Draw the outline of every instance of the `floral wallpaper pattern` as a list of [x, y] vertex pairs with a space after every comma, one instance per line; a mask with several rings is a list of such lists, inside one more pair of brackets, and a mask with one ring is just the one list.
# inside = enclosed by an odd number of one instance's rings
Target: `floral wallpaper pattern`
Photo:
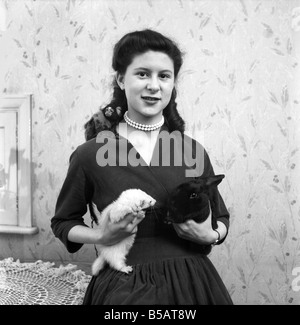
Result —
[[61, 262], [91, 262], [95, 256], [94, 248], [86, 244], [77, 254], [68, 254], [63, 246], [52, 234], [50, 224], [58, 194], [66, 173], [70, 154], [83, 140], [83, 125], [99, 105], [110, 99], [110, 86], [113, 76], [110, 60], [114, 43], [126, 32], [147, 27], [156, 29], [175, 39], [185, 53], [185, 61], [178, 82], [178, 107], [187, 124], [188, 131], [208, 149], [216, 173], [225, 173], [226, 179], [218, 186], [231, 214], [231, 227], [226, 242], [212, 251], [211, 258], [221, 275], [236, 304], [300, 304], [300, 298], [297, 285], [297, 269], [300, 265], [300, 208], [299, 192], [300, 176], [299, 145], [300, 95], [299, 91], [300, 15], [300, 1], [270, 0], [216, 0], [212, 1], [196, 0], [35, 0], [1, 0], [7, 14], [6, 31], [0, 31], [0, 90], [1, 94], [32, 93], [34, 97], [33, 118], [33, 218], [40, 231], [36, 236], [0, 235], [0, 258], [12, 257], [27, 261], [40, 259]]

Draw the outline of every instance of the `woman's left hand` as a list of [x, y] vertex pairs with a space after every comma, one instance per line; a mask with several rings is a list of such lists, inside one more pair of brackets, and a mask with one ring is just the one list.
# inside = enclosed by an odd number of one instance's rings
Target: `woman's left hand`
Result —
[[203, 222], [202, 223], [198, 223], [193, 220], [187, 220], [186, 222], [178, 224], [173, 224], [174, 227], [179, 237], [194, 242], [198, 244], [207, 245], [214, 243], [218, 237], [218, 236], [217, 232], [213, 230], [212, 225], [212, 215], [210, 211], [210, 214], [208, 218]]

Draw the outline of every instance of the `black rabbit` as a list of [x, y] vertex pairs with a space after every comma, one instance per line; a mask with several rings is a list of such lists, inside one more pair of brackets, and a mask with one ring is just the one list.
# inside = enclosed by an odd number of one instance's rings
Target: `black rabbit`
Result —
[[214, 212], [214, 201], [213, 188], [219, 184], [225, 176], [221, 174], [207, 177], [200, 177], [181, 184], [172, 191], [168, 200], [167, 213], [164, 221], [167, 223], [182, 223], [190, 219], [200, 223], [204, 222], [208, 218], [210, 209], [212, 209], [212, 225], [213, 229], [217, 229], [217, 221]]

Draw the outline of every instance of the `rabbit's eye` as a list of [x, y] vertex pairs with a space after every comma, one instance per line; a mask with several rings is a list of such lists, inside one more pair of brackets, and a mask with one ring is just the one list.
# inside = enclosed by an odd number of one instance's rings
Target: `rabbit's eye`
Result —
[[197, 193], [193, 193], [190, 195], [190, 199], [193, 199], [198, 198], [199, 195]]

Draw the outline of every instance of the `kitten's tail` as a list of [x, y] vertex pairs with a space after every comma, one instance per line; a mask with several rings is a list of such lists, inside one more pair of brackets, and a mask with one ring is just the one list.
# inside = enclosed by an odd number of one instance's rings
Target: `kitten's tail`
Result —
[[106, 262], [103, 256], [100, 254], [93, 263], [92, 266], [92, 275], [94, 276], [98, 275], [100, 271], [104, 266]]

